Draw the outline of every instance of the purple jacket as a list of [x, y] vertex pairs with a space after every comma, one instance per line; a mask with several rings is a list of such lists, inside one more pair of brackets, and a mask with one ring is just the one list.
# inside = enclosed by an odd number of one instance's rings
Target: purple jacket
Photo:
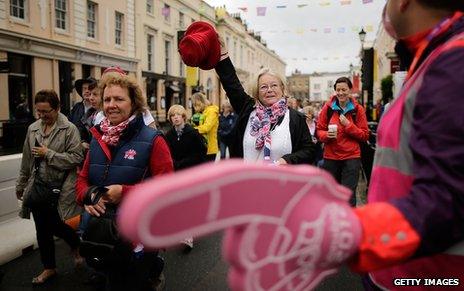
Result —
[[[415, 178], [409, 195], [405, 197], [391, 201], [402, 213], [421, 237], [421, 244], [415, 255], [419, 256], [442, 251], [459, 241], [464, 239], [464, 92], [464, 48], [460, 47], [444, 53], [437, 58], [430, 66], [424, 76], [424, 81], [418, 92], [413, 111], [413, 121], [409, 143], [413, 156], [413, 170]], [[426, 51], [428, 55], [435, 48], [456, 34], [464, 31], [464, 18], [460, 18], [445, 35], [433, 39]]]

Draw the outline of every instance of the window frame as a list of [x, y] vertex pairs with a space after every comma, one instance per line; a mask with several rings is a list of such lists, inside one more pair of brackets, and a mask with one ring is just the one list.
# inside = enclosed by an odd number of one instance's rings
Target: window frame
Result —
[[146, 42], [147, 48], [147, 70], [149, 71], [153, 71], [154, 67], [154, 58], [153, 60], [154, 54], [154, 35], [149, 33], [147, 33], [147, 44]]
[[[115, 28], [114, 33], [115, 31], [115, 37], [114, 42], [115, 40], [115, 45], [122, 46], [123, 46], [124, 42], [124, 14], [120, 12], [116, 11], [115, 12]], [[120, 17], [119, 21], [118, 18], [118, 17]], [[119, 43], [118, 41], [119, 39]]]
[[[97, 17], [98, 11], [98, 4], [92, 1], [87, 1], [86, 17], [87, 27], [87, 37], [93, 39], [97, 39], [98, 35], [97, 33], [98, 29]], [[90, 12], [93, 14], [93, 18], [91, 20], [90, 17], [91, 16]], [[92, 24], [92, 29], [90, 30], [90, 24]], [[91, 6], [93, 9], [93, 11], [90, 11]], [[92, 30], [93, 34], [91, 31]]]
[[[22, 21], [28, 21], [28, 3], [29, 5], [28, 0], [10, 0], [10, 11], [9, 13], [10, 17], [21, 20]], [[23, 17], [20, 17], [20, 13], [22, 10]], [[14, 10], [16, 9], [17, 13], [17, 15], [14, 14]], [[21, 8], [20, 3], [21, 2], [23, 6]], [[15, 3], [15, 4], [13, 3], [14, 1]]]
[[[68, 12], [67, 7], [68, 9], [67, 0], [56, 0], [54, 1], [55, 5], [55, 28], [58, 29], [66, 31], [68, 28]], [[61, 2], [61, 4], [64, 4], [64, 10], [63, 7], [58, 7], [58, 2]], [[64, 27], [58, 26], [57, 27], [58, 22], [59, 20], [61, 24], [64, 24]], [[64, 16], [65, 17], [61, 19], [57, 19], [60, 17], [58, 15]]]
[[166, 75], [169, 75], [170, 71], [171, 63], [171, 50], [172, 44], [170, 40], [169, 39], [165, 39], [164, 42], [165, 60], [165, 71]]
[[146, 13], [153, 15], [154, 13], [154, 1], [152, 0], [146, 0]]

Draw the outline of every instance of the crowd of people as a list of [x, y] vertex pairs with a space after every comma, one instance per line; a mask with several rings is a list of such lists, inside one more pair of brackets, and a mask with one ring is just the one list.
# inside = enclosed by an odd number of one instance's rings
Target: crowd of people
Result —
[[[23, 201], [20, 217], [34, 219], [43, 271], [31, 280], [33, 285], [40, 285], [57, 275], [53, 235], [62, 238], [69, 245], [76, 266], [87, 264], [104, 279], [103, 287], [112, 290], [151, 290], [159, 283], [162, 267], [156, 250], [149, 250], [118, 237], [113, 241], [102, 266], [91, 265], [89, 253], [101, 251], [101, 242], [92, 240], [91, 230], [96, 224], [104, 230], [108, 227], [117, 233], [114, 217], [120, 203], [135, 185], [147, 179], [156, 179], [161, 175], [229, 157], [242, 159], [249, 163], [267, 163], [278, 166], [283, 165], [305, 164], [317, 166], [329, 172], [337, 182], [351, 190], [350, 206], [359, 206], [356, 195], [361, 163], [361, 144], [369, 139], [366, 111], [351, 95], [352, 84], [350, 78], [342, 77], [335, 81], [333, 95], [320, 108], [299, 104], [298, 100], [288, 95], [285, 78], [267, 68], [262, 68], [251, 82], [251, 91], [247, 93], [238, 77], [223, 41], [219, 36], [220, 56], [214, 66], [228, 99], [220, 108], [199, 91], [191, 96], [193, 112], [191, 117], [183, 106], [177, 104], [168, 108], [167, 117], [171, 127], [165, 134], [155, 128], [155, 121], [148, 108], [140, 86], [135, 79], [116, 67], [107, 68], [99, 81], [91, 77], [75, 81], [76, 92], [84, 100], [74, 105], [68, 118], [60, 112], [60, 99], [54, 90], [40, 90], [34, 97], [35, 112], [38, 120], [29, 126], [24, 145], [20, 171], [16, 186], [16, 197]], [[387, 244], [375, 249], [365, 246], [353, 261], [358, 270], [372, 271], [372, 276], [364, 279], [366, 288], [391, 285], [391, 274], [399, 274], [405, 270], [414, 272], [421, 268], [431, 276], [438, 271], [432, 264], [446, 258], [462, 266], [461, 258], [437, 254], [463, 239], [462, 174], [462, 115], [459, 110], [458, 94], [461, 82], [452, 76], [460, 76], [463, 30], [462, 5], [451, 1], [435, 4], [427, 0], [412, 0], [400, 8], [399, 1], [389, 0], [384, 11], [384, 24], [387, 31], [399, 40], [397, 48], [402, 61], [410, 66], [406, 88], [399, 101], [390, 104], [388, 109], [378, 106], [378, 115], [383, 114], [381, 149], [374, 164], [368, 199], [375, 203], [356, 212], [364, 231], [380, 236], [386, 223], [370, 221], [375, 213], [390, 218], [390, 227], [405, 234], [403, 250], [392, 251]], [[76, 216], [81, 217], [77, 232], [65, 221]], [[400, 264], [412, 256], [423, 258], [410, 264]], [[188, 247], [193, 248], [193, 237], [183, 240]], [[402, 104], [412, 104], [403, 113]], [[391, 272], [375, 270], [390, 268]], [[386, 129], [397, 129], [393, 134]], [[409, 22], [418, 24], [410, 27]]]

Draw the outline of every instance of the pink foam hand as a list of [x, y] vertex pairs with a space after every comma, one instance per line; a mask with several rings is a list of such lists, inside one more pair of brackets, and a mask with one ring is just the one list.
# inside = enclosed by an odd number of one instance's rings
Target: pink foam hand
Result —
[[233, 290], [305, 290], [313, 287], [328, 274], [335, 272], [337, 267], [357, 251], [361, 235], [361, 228], [358, 220], [347, 203], [350, 194], [349, 190], [337, 184], [329, 174], [313, 166], [292, 166], [272, 167], [262, 164], [252, 164], [232, 160], [214, 164], [207, 164], [181, 172], [154, 179], [138, 186], [125, 198], [120, 208], [118, 219], [121, 233], [132, 241], [141, 243], [148, 247], [158, 248], [178, 245], [183, 238], [191, 236], [197, 237], [227, 228], [224, 243], [224, 256], [232, 264], [228, 279]]

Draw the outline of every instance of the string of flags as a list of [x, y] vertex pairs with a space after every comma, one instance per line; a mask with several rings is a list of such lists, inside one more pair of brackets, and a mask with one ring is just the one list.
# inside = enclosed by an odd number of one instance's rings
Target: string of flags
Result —
[[318, 61], [322, 60], [327, 61], [332, 60], [351, 59], [355, 59], [359, 56], [352, 56], [347, 55], [343, 56], [331, 56], [315, 57], [309, 58], [305, 57], [301, 58], [287, 57], [283, 57], [282, 60], [287, 61], [307, 62], [310, 61]]
[[367, 32], [373, 32], [375, 27], [371, 24], [367, 24], [362, 26], [357, 26], [357, 25], [349, 27], [317, 27], [301, 28], [297, 28], [293, 31], [288, 29], [284, 30], [264, 30], [254, 31], [258, 34], [264, 33], [275, 34], [280, 33], [287, 34], [293, 32], [297, 34], [302, 35], [306, 33], [321, 33], [326, 34], [335, 33], [342, 34], [351, 32], [358, 33], [363, 28]]
[[[260, 6], [256, 7], [256, 15], [259, 16], [265, 16], [268, 9], [273, 9], [271, 8], [280, 9], [284, 9], [289, 8], [289, 5], [277, 5], [275, 6]], [[338, 2], [339, 5], [344, 6], [350, 5], [353, 4], [354, 0], [336, 0], [332, 1], [328, 0], [322, 0], [318, 2], [318, 6], [325, 7], [330, 6], [334, 3], [332, 2]], [[240, 6], [242, 7], [237, 7], [237, 9], [243, 11], [241, 12], [248, 13], [249, 11], [249, 7], [247, 6]], [[296, 8], [301, 8], [308, 7], [309, 4], [305, 3], [300, 3], [302, 4], [296, 4]], [[356, 1], [361, 1], [362, 4], [368, 4], [373, 3], [374, 0], [358, 0]], [[333, 4], [336, 5], [335, 3]]]

